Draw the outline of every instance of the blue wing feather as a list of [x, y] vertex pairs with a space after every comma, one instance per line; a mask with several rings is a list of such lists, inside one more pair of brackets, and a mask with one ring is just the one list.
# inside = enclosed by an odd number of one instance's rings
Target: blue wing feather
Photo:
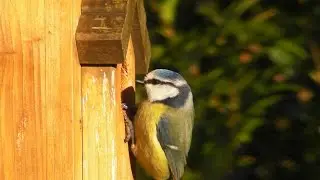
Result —
[[189, 141], [185, 138], [187, 137], [181, 126], [185, 126], [183, 119], [182, 121], [176, 120], [171, 117], [164, 114], [161, 118], [157, 125], [157, 137], [166, 155], [171, 173], [173, 179], [180, 179], [182, 176], [184, 172], [184, 168], [186, 163], [186, 156], [188, 152], [189, 148], [186, 151], [185, 147], [186, 141]]

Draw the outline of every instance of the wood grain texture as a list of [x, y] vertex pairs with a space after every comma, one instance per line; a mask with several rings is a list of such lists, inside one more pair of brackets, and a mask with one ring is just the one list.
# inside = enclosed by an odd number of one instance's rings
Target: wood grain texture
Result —
[[151, 55], [151, 46], [147, 27], [146, 22], [147, 21], [144, 7], [144, 3], [143, 0], [137, 0], [137, 4], [133, 15], [133, 24], [132, 33], [131, 35], [134, 49], [135, 53], [135, 70], [137, 74], [145, 74], [148, 72]]
[[130, 169], [130, 165], [128, 151], [128, 146], [124, 142], [124, 126], [123, 119], [120, 114], [121, 110], [120, 104], [121, 100], [120, 95], [120, 88], [121, 86], [119, 76], [120, 78], [121, 72], [119, 68], [111, 67], [82, 67], [82, 100], [83, 122], [83, 179], [86, 180], [96, 179], [94, 180], [115, 179], [132, 179], [132, 174]]
[[124, 61], [127, 49], [129, 37], [132, 28], [133, 18], [133, 13], [136, 5], [135, 0], [83, 0], [82, 5], [82, 10], [76, 34], [76, 39], [80, 63], [83, 64], [114, 64], [121, 63]]
[[[87, 14], [94, 12], [101, 12], [100, 8], [90, 8], [98, 3], [109, 2], [104, 6], [109, 12], [110, 26], [114, 26], [113, 34], [107, 29], [101, 37], [98, 32], [91, 37], [83, 35], [81, 40], [86, 41], [93, 37], [96, 42], [84, 44], [84, 49], [96, 46], [89, 55], [80, 50], [78, 57], [75, 39], [75, 34], [80, 16], [81, 0], [0, 0], [0, 7], [0, 153], [0, 180], [22, 180], [26, 179], [35, 180], [72, 179], [76, 180], [89, 179], [133, 179], [129, 160], [128, 145], [124, 143], [124, 123], [120, 105], [122, 99], [129, 104], [134, 104], [134, 82], [137, 64], [137, 56], [135, 52], [139, 52], [145, 64], [140, 66], [148, 67], [147, 55], [150, 51], [146, 45], [148, 41], [145, 24], [145, 19], [139, 20], [138, 34], [140, 45], [134, 43], [134, 37], [132, 29], [133, 14], [136, 4], [136, 0], [83, 0], [83, 10], [88, 16], [82, 27], [89, 25], [93, 17]], [[98, 64], [119, 63], [113, 67], [80, 67], [79, 58], [83, 64]], [[112, 48], [101, 60], [98, 54], [107, 48]], [[131, 89], [127, 96], [122, 96], [125, 89]], [[100, 40], [108, 40], [109, 45], [103, 44]], [[143, 17], [144, 10], [136, 17]], [[148, 68], [142, 68], [144, 72]]]
[[[125, 61], [117, 66], [117, 70], [120, 71], [119, 79], [121, 80], [121, 87], [119, 87], [121, 90], [121, 101], [119, 102], [125, 103], [130, 107], [134, 107], [135, 105], [135, 59], [135, 53], [132, 41], [132, 36], [130, 36], [129, 40], [127, 53]], [[125, 163], [130, 167], [126, 167], [130, 169], [132, 174], [134, 178], [135, 176], [135, 160], [134, 155], [130, 153], [130, 162]], [[119, 111], [120, 119], [119, 117], [118, 120], [120, 126], [124, 127], [123, 111]], [[125, 134], [125, 133], [124, 129], [121, 129], [121, 134]], [[128, 144], [126, 144], [126, 148], [124, 150], [128, 151]], [[128, 154], [126, 154], [128, 161]]]
[[0, 180], [49, 179], [82, 179], [82, 140], [80, 114], [80, 102], [81, 98], [80, 89], [80, 68], [75, 47], [74, 36], [80, 12], [80, 0], [63, 1], [49, 0], [5, 0], [0, 2], [0, 126]]
[[122, 97], [122, 101], [128, 104], [129, 105], [135, 105], [135, 79], [136, 71], [135, 67], [136, 57], [132, 39], [132, 36], [130, 36], [129, 40], [127, 53], [125, 61], [120, 65], [117, 67], [121, 68], [121, 83]]

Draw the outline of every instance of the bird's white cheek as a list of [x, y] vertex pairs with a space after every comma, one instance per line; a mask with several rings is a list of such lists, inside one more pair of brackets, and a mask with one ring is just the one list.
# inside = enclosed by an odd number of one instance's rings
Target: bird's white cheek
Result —
[[164, 84], [160, 85], [146, 85], [146, 88], [149, 100], [152, 101], [160, 101], [165, 99], [174, 97], [178, 95], [179, 94], [179, 90], [178, 89], [168, 85], [163, 85]]

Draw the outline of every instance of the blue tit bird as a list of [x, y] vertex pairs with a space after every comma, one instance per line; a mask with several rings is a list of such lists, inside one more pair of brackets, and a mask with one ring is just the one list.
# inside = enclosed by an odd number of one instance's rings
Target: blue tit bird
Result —
[[141, 167], [151, 176], [157, 180], [164, 180], [169, 179], [179, 180], [183, 176], [186, 163], [186, 159], [189, 151], [192, 137], [193, 124], [194, 118], [193, 96], [190, 87], [184, 78], [179, 73], [164, 69], [156, 69], [146, 75], [143, 82], [147, 93], [147, 100], [141, 102], [134, 117], [133, 126], [135, 143], [131, 145], [131, 149]]

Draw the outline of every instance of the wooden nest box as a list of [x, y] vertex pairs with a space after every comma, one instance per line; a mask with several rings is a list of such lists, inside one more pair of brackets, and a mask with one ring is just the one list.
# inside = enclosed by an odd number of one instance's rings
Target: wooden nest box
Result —
[[128, 148], [128, 144], [124, 143], [125, 130], [121, 107], [121, 102], [134, 105], [135, 75], [147, 73], [150, 57], [150, 45], [147, 28], [143, 0], [31, 0], [0, 0], [0, 156], [0, 180], [26, 179], [45, 180], [78, 180], [133, 179]]

